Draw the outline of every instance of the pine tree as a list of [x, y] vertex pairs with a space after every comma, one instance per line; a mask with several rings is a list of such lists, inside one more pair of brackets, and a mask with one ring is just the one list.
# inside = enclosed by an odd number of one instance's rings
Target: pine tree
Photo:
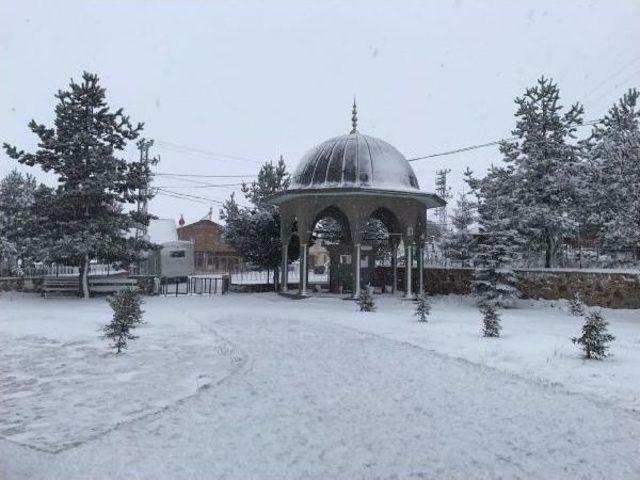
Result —
[[7, 247], [6, 252], [12, 251], [12, 259], [1, 257], [6, 262], [16, 264], [18, 260], [27, 261], [33, 256], [31, 245], [33, 236], [31, 229], [34, 225], [33, 212], [32, 208], [35, 201], [35, 194], [37, 187], [36, 179], [30, 174], [24, 175], [16, 170], [12, 171], [0, 181], [0, 237]]
[[568, 302], [569, 308], [571, 315], [576, 316], [584, 316], [586, 312], [585, 310], [585, 306], [580, 297], [579, 292], [576, 292], [573, 296]]
[[369, 286], [362, 289], [358, 298], [357, 303], [359, 305], [360, 311], [370, 312], [375, 311], [376, 307], [375, 306], [374, 299]]
[[483, 316], [483, 335], [486, 337], [499, 337], [501, 329], [500, 317], [498, 313], [495, 305], [490, 303], [485, 303], [479, 308]]
[[389, 232], [387, 227], [383, 221], [377, 218], [369, 218], [365, 224], [364, 231], [363, 241], [372, 247], [373, 254], [376, 260], [383, 261], [390, 261], [391, 257], [391, 245], [389, 239]]
[[478, 180], [470, 176], [467, 180], [478, 200], [477, 205], [480, 229], [478, 241], [474, 245], [473, 262], [475, 269], [472, 285], [474, 295], [478, 300], [479, 305], [490, 304], [496, 307], [510, 306], [517, 295], [517, 280], [512, 268], [521, 255], [524, 241], [516, 226], [517, 221], [514, 217], [515, 206], [510, 197], [513, 187], [512, 168], [500, 168], [492, 166], [484, 179]]
[[224, 235], [225, 240], [239, 252], [249, 263], [257, 268], [276, 271], [273, 282], [277, 282], [282, 250], [280, 238], [280, 217], [278, 209], [266, 201], [269, 196], [287, 189], [290, 182], [290, 176], [287, 172], [284, 161], [282, 156], [275, 165], [271, 162], [264, 163], [259, 172], [257, 180], [249, 184], [243, 184], [242, 189], [246, 199], [251, 202], [252, 207], [242, 207], [238, 205], [233, 194], [224, 204], [220, 213], [222, 218], [225, 222]]
[[607, 332], [608, 323], [600, 311], [592, 311], [586, 316], [582, 331], [582, 335], [571, 339], [574, 344], [580, 344], [583, 350], [585, 358], [590, 359], [601, 359], [607, 356], [607, 351], [609, 347], [607, 344], [616, 338]]
[[9, 272], [16, 267], [17, 263], [17, 250], [14, 244], [5, 237], [0, 235], [0, 275], [6, 275], [5, 271]]
[[125, 206], [153, 197], [148, 187], [149, 167], [141, 162], [129, 162], [116, 156], [131, 141], [138, 137], [143, 125], [132, 126], [122, 109], [112, 112], [106, 101], [105, 89], [100, 86], [97, 75], [84, 72], [81, 84], [72, 80], [68, 90], [58, 92], [54, 126], [50, 127], [31, 121], [28, 127], [39, 137], [39, 149], [34, 153], [27, 153], [5, 143], [4, 148], [9, 156], [26, 165], [38, 165], [45, 171], [51, 171], [57, 175], [58, 183], [46, 223], [50, 243], [48, 252], [55, 260], [80, 267], [81, 293], [88, 298], [88, 277], [90, 262], [96, 260], [107, 262], [132, 262], [140, 252], [153, 247], [148, 242], [128, 237], [127, 232], [136, 226], [148, 224], [150, 216], [134, 210], [126, 213]]
[[574, 234], [576, 225], [570, 215], [576, 196], [576, 180], [581, 147], [572, 143], [577, 127], [582, 124], [583, 107], [576, 103], [564, 112], [560, 103], [560, 93], [556, 84], [542, 76], [535, 86], [526, 90], [525, 94], [515, 100], [518, 107], [515, 115], [517, 119], [515, 128], [512, 132], [516, 140], [502, 142], [500, 149], [506, 162], [513, 166], [512, 174], [514, 178], [511, 199], [515, 202], [514, 219], [518, 219], [518, 228], [524, 232], [532, 248], [542, 247], [545, 252], [545, 268], [550, 267], [564, 239]]
[[473, 250], [474, 238], [469, 228], [475, 223], [474, 203], [470, 201], [467, 193], [460, 193], [457, 202], [457, 207], [451, 217], [451, 222], [454, 229], [445, 233], [442, 242], [442, 248], [449, 259], [457, 260], [462, 267], [466, 267], [473, 256]]
[[413, 314], [418, 317], [418, 322], [427, 322], [427, 318], [429, 315], [431, 310], [431, 306], [428, 301], [426, 294], [416, 295], [416, 312]]
[[112, 321], [103, 328], [104, 337], [112, 341], [111, 346], [118, 353], [127, 348], [127, 341], [139, 338], [131, 333], [133, 330], [143, 323], [143, 315], [144, 311], [141, 309], [142, 301], [137, 289], [129, 288], [120, 291], [106, 300], [113, 310], [113, 316]]
[[588, 165], [585, 172], [585, 179], [581, 201], [589, 210], [587, 225], [594, 225], [598, 230], [598, 237], [605, 248], [616, 251], [634, 251], [636, 260], [640, 260], [640, 111], [639, 104], [640, 92], [632, 88], [618, 102], [611, 107], [601, 122], [594, 126], [590, 139], [586, 142], [588, 150]]
[[274, 166], [273, 162], [268, 162], [263, 165], [258, 173], [257, 180], [249, 184], [243, 183], [242, 187], [242, 191], [247, 199], [258, 209], [274, 210], [274, 207], [265, 201], [269, 196], [287, 189], [290, 183], [290, 176], [286, 169], [286, 165], [281, 155], [278, 161]]

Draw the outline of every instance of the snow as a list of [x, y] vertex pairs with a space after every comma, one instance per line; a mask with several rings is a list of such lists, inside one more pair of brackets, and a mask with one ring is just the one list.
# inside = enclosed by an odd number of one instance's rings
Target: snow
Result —
[[[108, 353], [97, 331], [110, 315], [105, 300], [43, 300], [30, 295], [5, 294], [0, 297], [0, 437], [0, 479], [167, 478], [324, 478], [341, 479], [374, 478], [601, 478], [634, 479], [640, 476], [639, 412], [640, 374], [640, 318], [637, 310], [603, 310], [617, 338], [611, 348], [612, 357], [600, 362], [583, 360], [568, 338], [579, 333], [581, 320], [567, 314], [565, 303], [521, 302], [517, 308], [503, 312], [503, 338], [482, 339], [480, 317], [468, 297], [431, 297], [432, 309], [427, 325], [416, 322], [413, 303], [389, 296], [375, 296], [377, 312], [359, 313], [355, 304], [332, 296], [295, 301], [271, 294], [231, 294], [220, 297], [147, 298], [147, 324], [138, 331], [140, 336], [120, 358]], [[203, 375], [209, 388], [197, 388]]]
[[413, 193], [420, 192], [414, 171], [406, 159], [395, 147], [380, 139], [367, 135], [357, 133], [330, 138], [314, 147], [302, 157], [293, 175], [292, 189], [340, 188], [363, 187]]
[[155, 301], [143, 307], [152, 321], [135, 331], [141, 337], [133, 343], [125, 357], [114, 356], [107, 348], [108, 342], [100, 337], [101, 329], [112, 315], [103, 298], [80, 304], [77, 299], [56, 299], [44, 301], [36, 296], [12, 294], [1, 298], [2, 314], [0, 333], [0, 374], [2, 381], [0, 390], [0, 436], [15, 442], [51, 452], [60, 451], [109, 431], [118, 425], [157, 411], [188, 396], [228, 375], [242, 359], [225, 341], [213, 332], [204, 331], [198, 323], [176, 311], [156, 312], [162, 306]]
[[493, 341], [480, 336], [481, 316], [472, 299], [465, 296], [446, 296], [428, 297], [433, 307], [426, 326], [415, 322], [411, 317], [415, 307], [412, 302], [400, 302], [384, 297], [376, 297], [379, 311], [370, 318], [346, 319], [331, 315], [328, 319], [339, 324], [417, 346], [493, 368], [510, 372], [530, 380], [560, 387], [570, 392], [583, 394], [640, 413], [640, 310], [600, 309], [610, 323], [609, 330], [616, 338], [610, 349], [611, 356], [603, 362], [583, 360], [578, 348], [570, 342], [570, 338], [581, 334], [583, 318], [570, 315], [567, 301], [518, 301], [517, 307], [500, 311], [503, 328], [500, 339]]

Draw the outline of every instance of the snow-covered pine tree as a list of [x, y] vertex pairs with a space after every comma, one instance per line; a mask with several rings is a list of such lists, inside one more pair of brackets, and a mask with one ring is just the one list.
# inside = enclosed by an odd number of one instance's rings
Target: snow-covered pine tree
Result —
[[517, 229], [513, 211], [515, 207], [511, 197], [513, 177], [511, 167], [501, 168], [492, 166], [485, 178], [479, 180], [469, 177], [468, 182], [477, 198], [478, 219], [480, 227], [479, 238], [474, 247], [473, 263], [475, 268], [472, 284], [473, 292], [480, 305], [490, 304], [496, 307], [510, 306], [517, 295], [517, 280], [512, 269], [515, 262], [520, 258], [524, 241]]
[[43, 184], [40, 184], [35, 191], [27, 226], [28, 233], [25, 243], [27, 254], [31, 260], [44, 262], [48, 262], [56, 259], [54, 246], [61, 235], [61, 224], [51, 225], [51, 219], [56, 218], [58, 214], [57, 210], [55, 191], [54, 189]]
[[[153, 247], [147, 242], [127, 236], [127, 232], [136, 226], [148, 224], [150, 216], [134, 210], [126, 212], [125, 207], [139, 200], [150, 199], [153, 195], [148, 187], [149, 167], [141, 162], [129, 162], [116, 156], [131, 141], [138, 137], [143, 125], [132, 126], [122, 109], [112, 112], [106, 101], [105, 89], [100, 86], [97, 75], [85, 72], [80, 83], [71, 80], [69, 90], [57, 92], [54, 124], [51, 128], [31, 120], [29, 127], [39, 138], [38, 150], [34, 153], [27, 153], [5, 143], [3, 147], [10, 157], [30, 166], [39, 165], [43, 170], [55, 173], [58, 178], [58, 186], [51, 200], [53, 204], [45, 226], [49, 228], [50, 252], [53, 259], [80, 267], [80, 291], [85, 298], [89, 296], [88, 283], [89, 264], [92, 260], [129, 262], [134, 260], [141, 250]], [[147, 192], [140, 196], [137, 191]]]
[[370, 218], [365, 225], [363, 241], [372, 246], [372, 250], [376, 260], [379, 261], [391, 261], [391, 256], [392, 252], [391, 248], [389, 232], [386, 226], [382, 220], [375, 218]]
[[588, 161], [587, 180], [583, 194], [584, 203], [588, 205], [590, 214], [588, 224], [597, 226], [599, 239], [606, 249], [617, 251], [634, 251], [636, 260], [640, 260], [640, 124], [639, 91], [632, 88], [618, 102], [611, 107], [601, 122], [594, 126], [588, 144]]
[[[37, 185], [35, 178], [29, 174], [25, 175], [14, 169], [0, 181], [0, 237], [5, 244], [13, 247], [4, 249], [7, 253], [7, 258], [0, 257], [0, 261], [7, 264], [17, 264], [18, 259], [24, 261], [33, 255], [29, 246], [32, 238], [33, 212], [32, 207], [34, 202]], [[8, 259], [8, 252], [12, 252], [12, 259]]]
[[608, 323], [600, 311], [592, 311], [586, 316], [582, 331], [582, 335], [571, 339], [574, 344], [579, 344], [583, 349], [585, 358], [590, 359], [601, 359], [607, 356], [608, 344], [616, 338], [607, 332]]
[[257, 208], [274, 209], [274, 207], [266, 202], [267, 197], [287, 189], [290, 183], [290, 174], [287, 172], [286, 165], [282, 156], [281, 156], [276, 164], [270, 161], [265, 163], [259, 170], [257, 180], [249, 184], [243, 183], [242, 187], [242, 191], [246, 198]]
[[143, 302], [137, 289], [132, 288], [128, 288], [118, 292], [106, 300], [113, 310], [113, 319], [103, 329], [103, 336], [112, 342], [110, 346], [116, 350], [116, 353], [121, 353], [122, 350], [127, 348], [127, 341], [139, 338], [131, 333], [133, 330], [143, 323], [143, 311], [141, 307]]
[[576, 316], [581, 316], [585, 315], [586, 311], [585, 306], [581, 299], [579, 292], [575, 292], [571, 299], [569, 300], [568, 304], [571, 315]]
[[375, 306], [373, 295], [372, 295], [370, 286], [361, 289], [361, 291], [357, 301], [358, 306], [359, 304], [360, 311], [370, 312], [375, 311], [376, 307]]
[[290, 182], [290, 176], [287, 172], [282, 155], [277, 163], [267, 162], [260, 169], [257, 180], [249, 184], [243, 184], [242, 190], [247, 200], [251, 201], [252, 207], [240, 207], [232, 194], [229, 200], [225, 201], [220, 212], [221, 218], [225, 221], [224, 238], [232, 246], [239, 251], [247, 262], [256, 268], [274, 271], [274, 283], [277, 284], [278, 270], [280, 266], [282, 251], [282, 247], [280, 239], [280, 217], [278, 209], [266, 202], [267, 197], [274, 194], [287, 189]]
[[[9, 274], [13, 268], [17, 265], [17, 250], [14, 244], [5, 237], [0, 234], [0, 275], [4, 276]], [[8, 282], [6, 285], [8, 288]]]
[[506, 162], [513, 166], [514, 179], [511, 199], [516, 207], [513, 212], [518, 221], [519, 226], [532, 248], [542, 248], [545, 252], [545, 268], [551, 267], [558, 250], [565, 238], [574, 234], [576, 225], [570, 214], [576, 194], [577, 168], [581, 153], [581, 147], [573, 141], [577, 127], [582, 124], [583, 107], [577, 103], [564, 111], [560, 101], [560, 91], [552, 80], [541, 77], [535, 86], [527, 89], [523, 96], [515, 99], [517, 105], [516, 126], [512, 133], [516, 139], [503, 142], [499, 148]]
[[442, 248], [447, 258], [459, 262], [462, 267], [467, 267], [473, 255], [472, 248], [475, 240], [469, 228], [475, 223], [474, 203], [468, 198], [468, 194], [464, 193], [460, 193], [457, 201], [457, 205], [451, 218], [452, 230], [445, 232], [442, 241]]
[[416, 310], [414, 314], [418, 319], [419, 322], [428, 322], [427, 318], [429, 315], [431, 310], [431, 306], [428, 301], [426, 294], [421, 294], [416, 296]]
[[486, 303], [481, 306], [480, 310], [483, 316], [483, 327], [482, 332], [485, 337], [499, 337], [501, 329], [500, 317], [498, 313], [495, 305], [490, 303]]

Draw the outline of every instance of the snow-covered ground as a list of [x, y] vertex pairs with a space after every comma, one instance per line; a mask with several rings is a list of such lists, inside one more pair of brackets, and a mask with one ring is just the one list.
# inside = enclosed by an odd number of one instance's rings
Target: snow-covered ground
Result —
[[0, 479], [161, 478], [323, 478], [342, 479], [371, 478], [640, 478], [640, 311], [604, 310], [616, 338], [609, 359], [585, 362], [568, 338], [580, 332], [580, 319], [569, 316], [561, 303], [525, 302], [503, 314], [503, 338], [490, 340], [480, 337], [480, 317], [468, 298], [435, 297], [429, 324], [418, 324], [412, 316], [414, 304], [386, 296], [377, 296], [378, 312], [360, 313], [354, 303], [333, 297], [291, 300], [271, 294], [231, 294], [221, 297], [147, 298], [145, 324], [129, 351], [118, 358], [109, 353], [97, 330], [111, 316], [105, 300], [43, 299], [28, 295], [2, 294], [0, 306]]
[[50, 452], [60, 451], [101, 435], [119, 425], [160, 410], [224, 378], [242, 363], [242, 355], [214, 332], [205, 330], [187, 315], [165, 312], [160, 302], [150, 302], [145, 306], [146, 316], [150, 321], [135, 332], [139, 338], [124, 357], [115, 357], [107, 348], [108, 342], [100, 337], [100, 331], [111, 315], [104, 299], [85, 302], [74, 299], [42, 299], [34, 295], [3, 294], [0, 300], [0, 437]]
[[[600, 309], [610, 322], [610, 331], [616, 338], [610, 349], [611, 356], [602, 362], [583, 360], [580, 351], [569, 339], [581, 334], [583, 319], [569, 315], [567, 301], [519, 301], [516, 308], [501, 311], [503, 330], [499, 339], [487, 339], [480, 336], [481, 316], [470, 297], [452, 295], [429, 297], [433, 308], [427, 325], [419, 324], [412, 316], [415, 306], [411, 303], [378, 295], [378, 311], [365, 316], [326, 315], [326, 320], [418, 346], [451, 356], [514, 373], [532, 380], [553, 384], [570, 391], [590, 395], [640, 413], [640, 310], [624, 310]], [[330, 308], [322, 299], [310, 299], [309, 302], [318, 304], [319, 310]]]

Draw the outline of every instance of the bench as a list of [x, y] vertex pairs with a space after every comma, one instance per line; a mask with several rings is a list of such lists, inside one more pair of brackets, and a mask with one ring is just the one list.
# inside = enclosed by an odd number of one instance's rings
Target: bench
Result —
[[43, 283], [41, 292], [42, 296], [46, 298], [49, 293], [72, 293], [77, 295], [79, 291], [79, 279], [76, 277], [45, 277]]

